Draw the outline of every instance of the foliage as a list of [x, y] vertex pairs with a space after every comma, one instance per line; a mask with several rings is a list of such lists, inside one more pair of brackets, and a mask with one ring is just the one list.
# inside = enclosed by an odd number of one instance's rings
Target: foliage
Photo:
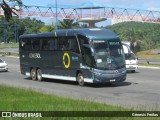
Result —
[[59, 29], [70, 29], [79, 28], [79, 23], [77, 21], [68, 19], [64, 19], [61, 21], [59, 21]]
[[42, 22], [43, 21], [37, 20], [34, 18], [32, 19], [28, 17], [23, 19], [17, 19], [16, 17], [10, 18], [12, 19], [8, 22], [6, 22], [4, 17], [2, 17], [1, 16], [0, 21], [3, 21], [0, 24], [0, 42], [3, 42], [5, 39], [6, 37], [6, 42], [14, 42], [16, 38], [16, 42], [18, 38], [18, 37], [23, 34], [39, 33], [41, 28], [46, 25]]
[[143, 50], [151, 49], [160, 48], [160, 24], [150, 23], [133, 22], [122, 22], [124, 23], [120, 23], [110, 26], [106, 27], [110, 29], [111, 29], [119, 35], [122, 41], [127, 41], [131, 42], [132, 47], [131, 45], [133, 51], [136, 52]]
[[13, 1], [18, 3], [18, 7], [19, 6], [17, 10], [16, 6], [10, 6], [4, 1], [6, 0], [3, 0], [1, 4], [0, 5], [1, 8], [3, 9], [5, 18], [6, 20], [6, 21], [10, 22], [8, 21], [12, 18], [12, 14], [16, 15], [17, 16], [18, 16], [16, 12], [20, 10], [20, 8], [22, 5], [23, 4], [21, 0], [9, 0], [13, 2]]
[[50, 111], [48, 110], [55, 111], [85, 111], [108, 111], [114, 111], [118, 110], [122, 111], [123, 110], [128, 110], [121, 107], [104, 104], [100, 104], [98, 103], [81, 100], [75, 100], [67, 98], [64, 98], [53, 95], [48, 95], [40, 93], [35, 92], [30, 90], [25, 90], [17, 88], [8, 87], [0, 85], [0, 95], [1, 93], [0, 100], [0, 110], [12, 110], [17, 110], [21, 111], [25, 110], [39, 111]]
[[[131, 112], [137, 110], [135, 108], [129, 109], [124, 108], [119, 106], [116, 106], [108, 105], [104, 103], [97, 103], [89, 101], [83, 100], [77, 100], [66, 98], [60, 97], [53, 95], [49, 95], [32, 91], [33, 90], [25, 90], [17, 88], [9, 87], [4, 86], [0, 85], [0, 110], [3, 111], [23, 111], [27, 113], [30, 111], [30, 113], [37, 111], [37, 113], [42, 113], [43, 118], [37, 117], [39, 118], [30, 118], [20, 117], [16, 116], [11, 118], [0, 118], [3, 120], [18, 120], [26, 120], [30, 119], [37, 120], [47, 120], [45, 119], [52, 120], [50, 119], [57, 120], [158, 120], [158, 117], [126, 117], [125, 117], [124, 113], [122, 116], [124, 115], [124, 117], [108, 117], [103, 117], [100, 112], [104, 113], [105, 112], [109, 112], [108, 115], [114, 115], [115, 113], [115, 116], [119, 114], [121, 116], [120, 112], [126, 113], [124, 112], [130, 112], [125, 114], [128, 116], [131, 116]], [[58, 112], [58, 111], [63, 114], [62, 112], [69, 112], [67, 113], [73, 112], [73, 116], [74, 117], [56, 117], [57, 113], [54, 117], [54, 112]], [[82, 112], [82, 114], [78, 114], [81, 116], [86, 115], [93, 116], [91, 117], [78, 117], [74, 112]], [[49, 116], [53, 116], [52, 118], [43, 116], [43, 112], [51, 111], [44, 115]], [[91, 112], [95, 112], [91, 114], [86, 114], [86, 112], [90, 113]], [[101, 117], [96, 116], [96, 112], [98, 116], [99, 114], [100, 116]]]
[[38, 31], [43, 32], [50, 32], [54, 30], [55, 29], [53, 25], [48, 25], [44, 26]]

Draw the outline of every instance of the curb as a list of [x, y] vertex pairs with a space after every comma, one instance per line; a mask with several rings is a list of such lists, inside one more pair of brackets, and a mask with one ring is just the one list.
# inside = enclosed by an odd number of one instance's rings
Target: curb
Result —
[[160, 69], [160, 67], [156, 67], [144, 66], [138, 66], [139, 68], [143, 68], [156, 69]]
[[17, 56], [9, 56], [5, 55], [7, 56], [0, 55], [0, 57], [5, 57], [16, 58], [20, 58]]

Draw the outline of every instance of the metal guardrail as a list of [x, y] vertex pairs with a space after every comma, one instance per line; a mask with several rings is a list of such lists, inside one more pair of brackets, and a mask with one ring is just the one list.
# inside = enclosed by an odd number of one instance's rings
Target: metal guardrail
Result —
[[147, 64], [160, 64], [160, 59], [138, 59], [138, 63]]

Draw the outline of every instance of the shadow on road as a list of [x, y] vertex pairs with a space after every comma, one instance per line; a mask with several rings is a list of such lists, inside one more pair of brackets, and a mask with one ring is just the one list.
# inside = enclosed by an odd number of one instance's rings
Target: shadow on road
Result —
[[133, 72], [131, 71], [127, 71], [127, 74], [139, 74], [141, 72], [137, 71]]
[[96, 88], [109, 87], [117, 87], [128, 86], [132, 84], [133, 83], [127, 82], [114, 82], [116, 83], [112, 83], [98, 84], [93, 84], [88, 86], [92, 87], [91, 86]]
[[[106, 87], [117, 87], [128, 86], [132, 84], [133, 83], [127, 82], [123, 81], [125, 82], [121, 82], [109, 83], [92, 83], [94, 84], [90, 83], [85, 83], [85, 86], [84, 87], [101, 88]], [[75, 85], [79, 86], [77, 82], [73, 81], [60, 80], [54, 79], [45, 79], [47, 78], [43, 79], [43, 81], [41, 82], [54, 83], [52, 84], [56, 83], [61, 84], [72, 85], [76, 86]], [[29, 78], [23, 78], [26, 80], [31, 80], [31, 78], [27, 77]], [[37, 82], [39, 81], [34, 81]]]

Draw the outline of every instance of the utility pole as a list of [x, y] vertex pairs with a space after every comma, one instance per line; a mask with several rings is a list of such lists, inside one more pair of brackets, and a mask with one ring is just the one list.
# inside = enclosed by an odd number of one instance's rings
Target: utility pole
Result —
[[4, 29], [3, 27], [4, 35], [4, 42], [6, 45], [7, 41], [7, 30], [8, 26], [7, 23], [4, 23]]
[[57, 4], [57, 0], [55, 0], [56, 8], [56, 30], [58, 30], [58, 16], [57, 9], [58, 9], [57, 6], [58, 8]]
[[15, 22], [14, 26], [14, 30], [15, 32], [14, 31], [15, 39], [15, 43], [17, 43], [17, 24]]

